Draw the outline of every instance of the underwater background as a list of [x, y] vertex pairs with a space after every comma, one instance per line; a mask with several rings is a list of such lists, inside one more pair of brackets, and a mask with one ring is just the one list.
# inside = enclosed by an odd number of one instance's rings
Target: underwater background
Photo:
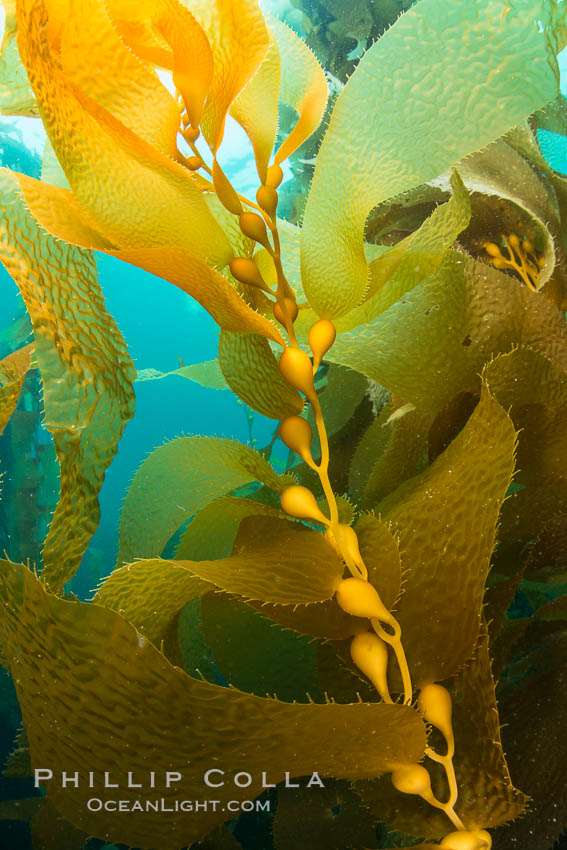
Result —
[[[198, 372], [178, 374], [186, 367], [217, 359], [220, 331], [210, 315], [186, 293], [140, 269], [97, 252], [96, 263], [107, 310], [116, 320], [138, 373], [135, 383], [136, 415], [127, 425], [115, 458], [107, 472], [100, 495], [101, 519], [80, 567], [65, 589], [81, 600], [89, 600], [101, 579], [108, 575], [116, 559], [120, 510], [129, 485], [140, 464], [157, 446], [182, 435], [207, 435], [235, 439], [265, 452], [277, 473], [284, 473], [289, 467], [288, 451], [277, 436], [277, 422], [254, 411], [232, 393], [207, 373], [201, 386]], [[59, 470], [51, 435], [44, 426], [40, 373], [32, 367], [26, 374], [18, 405], [0, 439], [0, 455], [3, 473], [0, 506], [0, 551], [14, 562], [42, 564], [41, 548], [59, 495]], [[328, 111], [365, 50], [413, 3], [403, 0], [264, 0], [263, 9], [286, 23], [307, 42], [326, 71], [331, 94]], [[0, 117], [0, 165], [39, 179], [45, 134], [39, 118]], [[300, 222], [324, 126], [292, 155], [284, 167], [284, 179], [280, 189], [279, 215], [295, 224]], [[31, 324], [16, 285], [5, 269], [0, 265], [0, 360], [32, 340]], [[258, 180], [248, 138], [235, 121], [229, 119], [223, 148], [225, 173], [240, 192], [253, 196]], [[6, 763], [22, 721], [11, 677], [0, 666], [0, 764]], [[232, 832], [245, 850], [271, 850], [273, 846], [269, 815], [242, 815]], [[548, 164], [559, 174], [567, 175], [567, 138], [557, 131], [539, 127], [537, 139]], [[35, 850], [27, 822], [0, 819], [0, 846], [1, 850]], [[28, 797], [34, 794], [30, 780], [0, 777], [0, 801]], [[508, 616], [526, 616], [532, 612], [529, 601], [517, 593]], [[395, 833], [379, 825], [376, 847], [398, 846]], [[559, 57], [562, 91], [567, 97], [567, 48]], [[84, 846], [90, 850], [115, 847], [93, 838]], [[192, 845], [207, 850], [225, 850], [222, 841]], [[566, 834], [548, 849], [567, 850]], [[164, 551], [165, 558], [179, 539], [179, 532]], [[328, 850], [349, 850], [342, 844], [328, 844]], [[64, 834], [59, 847], [67, 847]], [[218, 684], [227, 684], [219, 673]]]

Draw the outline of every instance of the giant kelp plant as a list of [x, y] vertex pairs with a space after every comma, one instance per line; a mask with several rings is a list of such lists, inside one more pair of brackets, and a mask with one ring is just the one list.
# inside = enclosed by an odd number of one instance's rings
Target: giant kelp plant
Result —
[[[41, 572], [6, 559], [0, 564], [0, 647], [15, 684], [25, 724], [5, 772], [26, 776], [32, 767], [95, 777], [72, 788], [47, 781], [47, 796], [19, 802], [38, 847], [82, 847], [89, 836], [142, 848], [249, 847], [239, 821], [226, 826], [228, 801], [252, 800], [271, 786], [265, 849], [393, 847], [548, 850], [566, 825], [564, 783], [557, 780], [565, 754], [567, 493], [567, 353], [564, 215], [567, 183], [546, 161], [537, 142], [541, 127], [560, 138], [567, 111], [558, 88], [557, 54], [567, 40], [564, 3], [559, 0], [420, 0], [366, 50], [334, 103], [318, 156], [301, 226], [277, 218], [282, 164], [320, 125], [327, 103], [326, 74], [301, 38], [250, 0], [5, 0], [6, 26], [0, 67], [2, 112], [41, 116], [48, 138], [41, 180], [3, 168], [0, 257], [19, 288], [33, 324], [34, 341], [0, 363], [0, 427], [11, 417], [27, 370], [36, 361], [42, 377], [46, 425], [53, 435], [61, 476], [60, 498], [43, 547]], [[221, 328], [218, 363], [225, 382], [247, 406], [275, 420], [291, 456], [284, 474], [270, 465], [270, 447], [260, 451], [221, 437], [182, 436], [154, 450], [137, 471], [122, 507], [118, 562], [88, 604], [65, 592], [98, 523], [98, 492], [133, 407], [134, 368], [98, 287], [94, 251], [109, 253], [185, 290], [208, 310]], [[222, 143], [228, 114], [245, 129], [255, 158], [259, 184], [255, 200], [239, 194], [222, 167]], [[179, 797], [203, 798], [203, 774], [211, 767], [225, 772], [216, 808], [174, 809]], [[273, 154], [280, 105], [298, 115]], [[104, 786], [105, 771], [119, 787], [127, 814], [104, 809], [118, 793]], [[164, 786], [166, 771], [183, 771], [183, 786]], [[177, 97], [161, 83], [155, 68], [170, 73]], [[168, 812], [155, 811], [153, 776]], [[301, 779], [317, 772], [326, 786]], [[213, 363], [202, 369], [220, 382]]]

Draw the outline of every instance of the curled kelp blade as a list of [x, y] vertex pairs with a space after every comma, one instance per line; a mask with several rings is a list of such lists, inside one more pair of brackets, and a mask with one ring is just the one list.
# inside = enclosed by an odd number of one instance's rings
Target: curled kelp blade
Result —
[[25, 376], [30, 367], [33, 350], [33, 343], [30, 344], [8, 355], [0, 361], [0, 434], [3, 432], [17, 404]]
[[266, 338], [264, 336], [223, 331], [219, 343], [219, 365], [229, 387], [239, 398], [255, 410], [267, 417], [279, 420], [301, 412], [305, 403], [297, 391], [284, 381], [278, 368], [277, 361]]
[[60, 242], [38, 228], [23, 202], [16, 176], [3, 169], [0, 173], [0, 191], [10, 219], [4, 219], [0, 233], [0, 259], [19, 287], [34, 328], [35, 352], [43, 383], [46, 427], [53, 435], [61, 472], [61, 496], [43, 549], [44, 579], [55, 589], [60, 589], [76, 570], [99, 520], [98, 494], [106, 471], [114, 456], [124, 428], [134, 411], [134, 394], [131, 386], [136, 373], [121, 334], [105, 308], [92, 253]]
[[[453, 725], [455, 736], [455, 752], [454, 763], [459, 790], [459, 795], [455, 809], [467, 828], [493, 828], [519, 817], [526, 808], [527, 796], [513, 786], [502, 747], [499, 718], [491, 667], [486, 626], [483, 621], [473, 659], [465, 668], [446, 683], [453, 699]], [[384, 777], [374, 782], [357, 782], [353, 786], [366, 805], [381, 819], [406, 833], [427, 838], [439, 839], [448, 832], [447, 817], [418, 798], [402, 795], [393, 788], [389, 777]], [[432, 785], [441, 799], [447, 799], [446, 781], [437, 765], [427, 758], [424, 763], [432, 777]], [[443, 743], [432, 735], [427, 743], [442, 752]]]
[[[483, 151], [473, 154], [458, 163], [458, 171], [468, 190], [472, 193], [473, 213], [471, 224], [461, 236], [461, 241], [468, 250], [488, 262], [491, 258], [484, 248], [487, 243], [500, 243], [502, 235], [516, 234], [522, 242], [530, 242], [537, 254], [539, 267], [530, 272], [529, 286], [537, 290], [541, 289], [551, 277], [557, 260], [553, 236], [559, 234], [561, 229], [557, 202], [548, 185], [528, 162], [504, 140], [500, 138]], [[447, 189], [447, 175], [434, 180], [434, 185]], [[520, 247], [520, 260], [524, 250]]]
[[19, 56], [17, 44], [17, 25], [16, 4], [15, 0], [2, 0], [5, 14], [4, 29], [0, 51], [0, 112], [4, 115], [14, 115], [37, 116], [38, 110], [34, 94], [29, 84], [24, 67]]
[[148, 381], [159, 380], [173, 376], [178, 376], [194, 382], [206, 388], [218, 390], [229, 390], [228, 385], [221, 371], [217, 359], [180, 367], [179, 369], [164, 373], [156, 369], [150, 368], [137, 371], [136, 382], [144, 382]]
[[[338, 98], [318, 158], [305, 213], [302, 240], [302, 272], [308, 300], [320, 315], [339, 317], [358, 305], [368, 286], [368, 266], [363, 253], [363, 231], [368, 214], [376, 204], [437, 176], [464, 156], [487, 145], [557, 95], [557, 78], [554, 41], [549, 25], [556, 4], [543, 2], [514, 6], [503, 18], [501, 3], [496, 0], [448, 6], [441, 0], [422, 0], [406, 13], [366, 52]], [[357, 138], [359, 153], [353, 155], [350, 139]], [[419, 140], [415, 143], [416, 105], [418, 109]], [[497, 111], [492, 108], [496, 99], [501, 106]]]
[[[484, 385], [480, 402], [460, 434], [426, 471], [404, 483], [381, 503], [381, 513], [399, 539], [404, 565], [404, 590], [399, 601], [396, 615], [402, 629], [402, 638], [415, 688], [430, 681], [441, 681], [451, 675], [471, 657], [478, 636], [479, 620], [486, 578], [495, 541], [498, 516], [514, 471], [516, 433], [510, 418]], [[447, 633], [453, 636], [447, 643]]]
[[458, 394], [469, 390], [478, 394], [480, 373], [485, 363], [497, 353], [506, 352], [519, 341], [545, 354], [564, 369], [567, 364], [567, 333], [563, 316], [555, 306], [528, 289], [523, 282], [458, 252], [448, 251], [438, 269], [428, 278], [370, 323], [340, 334], [327, 356], [329, 360], [348, 366], [376, 381], [423, 411], [436, 414]]
[[80, 208], [84, 211], [92, 229], [118, 248], [164, 247], [175, 244], [178, 249], [222, 267], [230, 260], [232, 254], [228, 240], [208, 210], [197, 183], [188, 171], [138, 136], [69, 79], [58, 67], [46, 34], [47, 11], [43, 3], [35, 4], [22, 0], [18, 5], [20, 53], [38, 100], [45, 128]]
[[251, 482], [261, 482], [278, 493], [291, 483], [289, 477], [278, 475], [260, 453], [238, 442], [227, 439], [191, 436], [178, 438], [166, 443], [152, 452], [136, 472], [125, 499], [120, 520], [120, 539], [117, 565], [132, 561], [136, 557], [154, 557], [160, 555], [169, 538], [185, 522], [211, 501]]
[[[56, 777], [61, 770], [84, 772], [85, 764], [101, 779], [95, 790], [82, 782], [78, 789], [61, 788], [59, 782], [48, 783], [48, 796], [63, 816], [80, 829], [105, 840], [149, 848], [158, 847], [175, 849], [201, 838], [227, 818], [222, 808], [229, 799], [252, 799], [261, 792], [261, 771], [268, 771], [274, 783], [283, 780], [286, 770], [294, 776], [319, 775], [351, 779], [376, 776], [388, 769], [391, 761], [416, 762], [424, 755], [425, 727], [417, 712], [400, 705], [298, 705], [260, 698], [194, 679], [173, 666], [120, 615], [98, 605], [65, 601], [49, 594], [28, 569], [3, 561], [0, 570], [0, 598], [4, 613], [0, 626], [0, 640], [9, 662], [17, 671], [17, 691], [28, 735], [33, 767], [49, 764]], [[204, 772], [213, 764], [225, 771], [226, 784], [214, 791], [220, 803], [216, 811], [177, 812], [175, 818], [164, 818], [162, 812], [132, 810], [125, 820], [108, 813], [90, 811], [85, 804], [88, 798], [115, 799], [116, 789], [101, 788], [107, 770], [120, 786], [120, 797], [130, 802], [156, 799], [156, 789], [149, 788], [146, 779], [151, 769], [162, 784], [159, 794], [168, 804], [182, 793], [186, 799], [197, 799], [202, 792]], [[253, 777], [250, 787], [236, 788], [231, 777], [244, 764]], [[164, 773], [174, 769], [184, 774], [180, 782], [165, 789]], [[127, 770], [142, 778], [143, 789], [127, 787]]]

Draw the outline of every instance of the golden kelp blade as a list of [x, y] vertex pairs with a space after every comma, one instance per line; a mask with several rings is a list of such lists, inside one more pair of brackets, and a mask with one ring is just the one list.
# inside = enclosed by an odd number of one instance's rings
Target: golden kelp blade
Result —
[[159, 277], [163, 277], [189, 294], [205, 308], [222, 328], [240, 333], [262, 334], [283, 346], [283, 338], [273, 323], [249, 307], [230, 284], [226, 278], [197, 257], [169, 247], [127, 248], [120, 250], [93, 227], [88, 216], [70, 191], [18, 174], [18, 178], [27, 206], [39, 224], [48, 232], [60, 239], [82, 247], [103, 251], [142, 268]]
[[231, 259], [232, 253], [228, 240], [209, 212], [198, 185], [189, 172], [137, 136], [64, 76], [52, 56], [45, 32], [46, 14], [44, 3], [21, 0], [18, 6], [20, 53], [39, 103], [45, 128], [78, 203], [83, 207], [92, 227], [106, 239], [121, 248], [169, 247], [174, 244], [177, 249], [221, 267]]
[[9, 355], [0, 361], [0, 436], [4, 430], [17, 404], [25, 376], [30, 367], [33, 348], [33, 342]]
[[[69, 17], [62, 32], [59, 58], [63, 74], [80, 89], [142, 139], [155, 147], [162, 153], [174, 158], [177, 151], [177, 133], [180, 122], [179, 110], [176, 102], [158, 79], [157, 74], [132, 53], [120, 38], [114, 27], [102, 0], [75, 0]], [[49, 15], [49, 0], [47, 6]]]
[[293, 107], [299, 113], [299, 118], [292, 131], [279, 147], [274, 159], [275, 164], [281, 163], [295, 151], [319, 126], [325, 110], [328, 94], [327, 83], [323, 69], [310, 49], [287, 25], [274, 18], [270, 18], [269, 24], [278, 44], [282, 70], [282, 77], [279, 95], [279, 100]]
[[226, 439], [190, 436], [170, 441], [152, 452], [137, 470], [124, 502], [120, 522], [120, 541], [117, 565], [132, 561], [136, 557], [150, 558], [160, 555], [170, 536], [188, 519], [213, 500], [253, 481], [259, 481], [279, 493], [294, 480], [287, 476], [278, 476], [261, 454], [238, 442]]
[[233, 103], [229, 113], [243, 128], [251, 141], [254, 152], [257, 172], [263, 185], [266, 179], [267, 169], [276, 138], [278, 115], [278, 96], [281, 74], [279, 48], [273, 36], [269, 31], [270, 47], [259, 69]]
[[16, 5], [15, 0], [2, 0], [5, 12], [4, 32], [0, 49], [0, 113], [4, 115], [15, 115], [38, 116], [38, 110], [34, 94], [30, 87], [25, 70], [20, 59], [17, 46], [17, 28]]
[[61, 495], [45, 544], [43, 577], [54, 588], [60, 589], [77, 568], [99, 520], [98, 493], [106, 471], [114, 456], [125, 425], [134, 413], [134, 395], [132, 387], [135, 371], [120, 332], [105, 309], [92, 254], [54, 239], [39, 229], [24, 205], [15, 175], [3, 168], [0, 172], [0, 193], [7, 216], [2, 222], [0, 232], [0, 259], [19, 287], [34, 327], [35, 351], [43, 382], [46, 426], [52, 433], [61, 470]]
[[557, 95], [558, 77], [550, 19], [558, 4], [543, 1], [527, 5], [511, 5], [504, 16], [501, 0], [448, 4], [442, 0], [421, 0], [408, 11], [365, 53], [336, 102], [328, 129], [318, 155], [314, 177], [305, 212], [302, 239], [302, 269], [305, 291], [317, 313], [329, 317], [345, 315], [361, 301], [368, 283], [368, 266], [363, 253], [363, 232], [368, 213], [378, 203], [440, 175], [466, 155], [487, 145]]
[[[177, 0], [109, 0], [106, 7], [118, 31], [132, 50], [145, 61], [171, 70], [174, 84], [182, 96], [191, 124], [196, 127], [200, 123], [205, 99], [210, 88], [213, 74], [213, 60], [211, 48], [204, 32], [191, 13]], [[156, 48], [156, 37], [161, 37], [169, 47], [169, 51], [161, 47]]]
[[226, 117], [233, 102], [258, 70], [270, 48], [270, 38], [260, 8], [255, 0], [183, 0], [183, 4], [190, 10], [207, 35], [213, 54], [213, 77], [201, 124], [202, 131], [212, 151], [216, 153], [223, 139]]
[[[116, 798], [116, 789], [88, 788], [86, 782], [71, 792], [58, 782], [48, 783], [48, 796], [64, 817], [86, 833], [110, 841], [141, 847], [174, 850], [202, 837], [227, 818], [222, 809], [230, 799], [252, 799], [261, 792], [261, 771], [266, 771], [274, 782], [282, 781], [287, 770], [294, 776], [319, 775], [353, 779], [377, 776], [387, 770], [391, 761], [416, 762], [423, 756], [426, 730], [419, 714], [406, 706], [358, 703], [353, 705], [300, 705], [264, 699], [193, 679], [170, 663], [121, 616], [98, 605], [65, 601], [47, 593], [41, 583], [24, 566], [0, 562], [0, 603], [4, 612], [0, 625], [0, 643], [16, 676], [17, 693], [29, 739], [33, 767], [49, 765], [56, 775], [60, 770], [85, 772], [85, 765], [103, 781], [105, 770], [120, 784], [120, 798], [132, 802], [163, 798], [168, 806], [177, 798], [198, 799], [202, 793], [204, 772], [214, 764], [225, 771], [226, 784], [214, 792], [220, 803], [216, 811], [175, 812], [175, 818], [165, 818], [161, 812], [131, 811], [124, 820], [110, 813], [88, 811], [86, 801], [94, 795], [103, 800]], [[248, 788], [236, 788], [231, 777], [245, 764], [253, 782]], [[166, 770], [180, 770], [184, 779], [167, 790], [162, 785]], [[127, 789], [127, 770], [147, 784], [143, 789]], [[161, 779], [159, 794], [147, 786], [150, 769]]]
[[404, 483], [381, 504], [382, 515], [399, 537], [400, 550], [404, 553], [405, 581], [396, 616], [402, 628], [403, 643], [415, 687], [434, 681], [443, 681], [471, 658], [477, 640], [484, 587], [495, 540], [498, 515], [513, 474], [516, 433], [509, 417], [483, 384], [481, 400], [466, 425], [456, 438], [425, 472]]

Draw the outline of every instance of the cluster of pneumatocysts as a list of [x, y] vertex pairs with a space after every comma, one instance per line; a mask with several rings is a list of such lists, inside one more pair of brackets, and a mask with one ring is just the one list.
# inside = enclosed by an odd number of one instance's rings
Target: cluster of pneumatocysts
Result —
[[488, 255], [489, 260], [494, 267], [500, 269], [511, 269], [517, 273], [532, 291], [537, 291], [540, 274], [545, 261], [543, 256], [538, 257], [532, 243], [528, 239], [520, 240], [517, 234], [512, 233], [507, 236], [501, 235], [503, 245], [501, 246], [493, 242], [487, 242], [482, 246]]
[[[412, 701], [412, 685], [401, 637], [401, 628], [396, 619], [383, 603], [378, 592], [368, 579], [368, 571], [360, 551], [357, 534], [351, 526], [340, 522], [337, 503], [329, 479], [329, 444], [321, 408], [313, 380], [323, 358], [335, 342], [336, 330], [330, 319], [322, 318], [312, 324], [307, 338], [312, 357], [299, 347], [293, 327], [298, 315], [296, 300], [282, 268], [276, 213], [278, 198], [277, 189], [284, 176], [279, 164], [271, 165], [256, 195], [256, 204], [238, 195], [215, 159], [211, 168], [205, 164], [196, 147], [199, 130], [184, 119], [183, 134], [194, 155], [184, 161], [188, 169], [208, 172], [213, 183], [200, 176], [204, 186], [214, 190], [225, 207], [238, 218], [240, 229], [245, 236], [262, 246], [272, 258], [275, 278], [269, 285], [253, 257], [235, 257], [230, 264], [230, 272], [241, 283], [261, 289], [276, 299], [272, 306], [274, 317], [286, 329], [289, 341], [281, 354], [278, 365], [282, 377], [293, 387], [303, 394], [313, 410], [322, 455], [318, 464], [313, 458], [311, 448], [313, 436], [309, 422], [297, 415], [288, 417], [280, 423], [280, 437], [287, 447], [298, 454], [306, 464], [318, 474], [326, 500], [329, 516], [325, 514], [308, 488], [298, 485], [288, 486], [281, 495], [281, 507], [291, 516], [324, 526], [326, 538], [346, 564], [351, 575], [341, 580], [336, 590], [335, 599], [342, 610], [354, 617], [367, 620], [372, 630], [361, 629], [352, 638], [350, 651], [353, 662], [376, 688], [384, 702], [393, 704], [388, 683], [389, 645], [393, 651], [402, 677], [404, 705], [410, 706]], [[454, 744], [451, 716], [451, 699], [447, 690], [439, 684], [431, 684], [421, 689], [417, 706], [425, 720], [441, 732], [447, 744], [447, 752], [441, 755], [428, 746], [426, 755], [444, 767], [449, 786], [449, 799], [444, 804], [434, 796], [428, 771], [422, 764], [392, 764], [392, 782], [399, 791], [420, 796], [429, 803], [447, 814], [456, 829], [442, 840], [441, 846], [449, 850], [491, 850], [491, 836], [483, 829], [466, 830], [454, 810], [458, 792], [453, 764]], [[520, 253], [512, 236], [506, 244], [511, 258], [520, 257], [520, 267], [512, 266], [525, 277], [534, 278], [533, 250], [527, 242], [523, 244], [524, 254]], [[485, 247], [497, 268], [512, 262], [497, 253], [489, 242]]]

